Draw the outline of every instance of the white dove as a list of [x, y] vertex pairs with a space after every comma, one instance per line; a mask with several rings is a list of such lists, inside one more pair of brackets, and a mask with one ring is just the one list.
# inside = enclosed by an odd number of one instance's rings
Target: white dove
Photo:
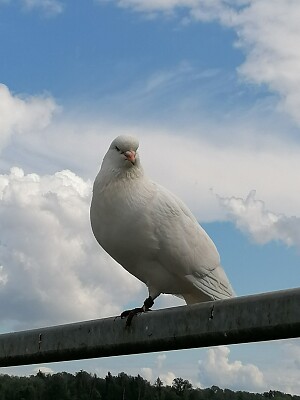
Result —
[[148, 311], [153, 304], [155, 299], [162, 293], [177, 295], [184, 298], [185, 302], [189, 304], [228, 298], [235, 296], [232, 287], [220, 263], [219, 254], [213, 242], [184, 203], [168, 190], [146, 177], [140, 162], [138, 151], [139, 141], [134, 137], [122, 135], [113, 140], [103, 160], [101, 168], [94, 182], [90, 214], [92, 230], [96, 239], [106, 252], [129, 272], [147, 285], [150, 296], [145, 300], [143, 307], [125, 311], [121, 316], [128, 316], [128, 326], [134, 314], [138, 312]]

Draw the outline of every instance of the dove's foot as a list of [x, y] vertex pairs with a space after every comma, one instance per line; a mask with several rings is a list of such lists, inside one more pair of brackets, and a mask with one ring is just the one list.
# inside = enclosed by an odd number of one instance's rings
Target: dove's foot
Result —
[[150, 296], [144, 301], [144, 305], [141, 307], [136, 308], [131, 310], [126, 310], [121, 314], [121, 318], [127, 318], [126, 323], [126, 327], [130, 326], [131, 324], [131, 322], [134, 316], [140, 313], [151, 311], [150, 307], [151, 308], [153, 306], [154, 302], [151, 296]]

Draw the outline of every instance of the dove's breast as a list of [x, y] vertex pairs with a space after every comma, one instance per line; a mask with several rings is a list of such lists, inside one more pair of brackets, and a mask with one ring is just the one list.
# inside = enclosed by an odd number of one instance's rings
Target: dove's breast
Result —
[[95, 236], [98, 242], [104, 249], [109, 254], [132, 274], [136, 275], [136, 270], [142, 258], [146, 258], [150, 259], [154, 257], [158, 246], [157, 240], [155, 236], [155, 227], [152, 220], [148, 218], [146, 210], [152, 195], [151, 190], [140, 187], [137, 182], [134, 187], [122, 182], [112, 184], [101, 190], [95, 184], [94, 189], [90, 213], [92, 229]]

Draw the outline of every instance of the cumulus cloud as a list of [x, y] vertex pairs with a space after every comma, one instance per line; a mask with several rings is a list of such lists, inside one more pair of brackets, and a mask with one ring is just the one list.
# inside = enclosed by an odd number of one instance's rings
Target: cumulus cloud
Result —
[[283, 214], [277, 214], [267, 210], [264, 202], [255, 198], [256, 193], [253, 189], [245, 199], [236, 197], [231, 197], [223, 198], [218, 196], [220, 203], [225, 209], [229, 219], [234, 222], [237, 228], [251, 236], [256, 242], [263, 244], [273, 240], [281, 241], [288, 245], [294, 245], [300, 247], [300, 218], [295, 216], [288, 217]]
[[0, 150], [7, 144], [11, 136], [18, 134], [27, 134], [35, 130], [40, 131], [46, 128], [49, 124], [55, 111], [57, 111], [58, 107], [53, 98], [44, 96], [24, 96], [12, 94], [6, 86], [0, 83], [0, 129], [1, 133], [0, 140]]
[[194, 0], [120, 0], [116, 3], [122, 7], [130, 8], [136, 11], [153, 14], [159, 12], [176, 14], [177, 11], [185, 11], [183, 19], [187, 21], [192, 19], [203, 22], [217, 21], [221, 24], [235, 30], [238, 38], [235, 44], [245, 52], [245, 60], [238, 69], [240, 75], [248, 81], [257, 84], [264, 84], [273, 92], [277, 93], [280, 97], [280, 108], [290, 114], [296, 122], [300, 125], [300, 78], [298, 73], [300, 66], [300, 54], [298, 50], [298, 45], [300, 37], [300, 27], [298, 22], [300, 17], [300, 4], [298, 0], [275, 0], [271, 2], [267, 0], [206, 0], [202, 1]]
[[[165, 353], [161, 353], [157, 355], [155, 362], [155, 368], [154, 370], [150, 368], [148, 369], [151, 370], [151, 379], [153, 380], [158, 378], [156, 377], [159, 377], [163, 383], [164, 385], [168, 385], [171, 386], [173, 381], [176, 377], [175, 373], [172, 371], [168, 371], [165, 367], [164, 369], [164, 364], [167, 358], [167, 356]], [[150, 370], [149, 372], [149, 377], [150, 375]]]
[[151, 382], [153, 377], [153, 372], [151, 368], [147, 367], [143, 367], [142, 369], [141, 367], [141, 376], [148, 381]]
[[118, 314], [129, 299], [136, 295], [141, 288], [141, 284], [113, 261], [97, 244], [91, 232], [89, 221], [89, 207], [91, 192], [91, 183], [82, 179], [68, 170], [58, 172], [52, 175], [25, 174], [21, 169], [15, 167], [7, 174], [0, 175], [0, 227], [1, 231], [0, 250], [1, 267], [0, 272], [0, 299], [1, 303], [0, 318], [4, 327], [6, 322], [14, 327], [31, 327], [113, 315]]
[[239, 69], [242, 76], [254, 83], [268, 85], [271, 91], [276, 92], [281, 96], [281, 107], [286, 111], [300, 124], [300, 78], [298, 73], [300, 65], [300, 54], [298, 50], [298, 46], [300, 35], [300, 28], [298, 23], [300, 15], [300, 3], [296, 0], [285, 1], [277, 0], [271, 3], [266, 0], [260, 1], [253, 0], [244, 8], [235, 14], [232, 19], [227, 21], [228, 24], [236, 29], [239, 39], [237, 44], [245, 50], [246, 54], [246, 60]]
[[282, 348], [281, 361], [280, 366], [276, 364], [273, 368], [266, 370], [265, 375], [270, 387], [274, 390], [278, 390], [283, 392], [292, 394], [299, 395], [300, 391], [299, 371], [300, 367], [300, 343], [299, 339], [295, 339], [283, 343]]
[[160, 376], [159, 376], [162, 381], [164, 385], [168, 386], [172, 386], [173, 381], [176, 377], [176, 375], [172, 372], [170, 371], [162, 373]]
[[164, 363], [168, 356], [164, 353], [160, 353], [156, 358], [155, 363], [155, 368], [145, 367], [141, 368], [139, 373], [147, 380], [150, 382], [154, 383], [158, 376], [162, 381], [164, 385], [172, 385], [173, 380], [177, 377], [176, 376], [174, 372], [166, 370], [164, 367]]
[[207, 350], [206, 354], [203, 359], [199, 362], [199, 371], [198, 375], [201, 387], [209, 387], [213, 385], [234, 390], [256, 391], [260, 392], [272, 390], [277, 390], [284, 393], [299, 394], [300, 388], [299, 376], [300, 354], [300, 349], [299, 340], [293, 340], [278, 342], [274, 349], [274, 353], [279, 352], [277, 355], [281, 360], [280, 364], [276, 363], [269, 364], [265, 363], [259, 367], [250, 363], [245, 364], [239, 360], [230, 361], [230, 349], [226, 346], [222, 346]]
[[229, 347], [221, 346], [216, 348], [210, 349], [207, 351], [205, 359], [199, 361], [199, 380], [202, 386], [208, 387], [214, 385], [234, 390], [261, 391], [265, 386], [264, 376], [257, 366], [250, 364], [244, 364], [240, 361], [236, 360], [231, 362], [229, 358], [230, 351]]
[[159, 370], [163, 367], [164, 361], [165, 361], [167, 357], [166, 354], [162, 353], [164, 354], [160, 354], [157, 356], [156, 363], [157, 369]]

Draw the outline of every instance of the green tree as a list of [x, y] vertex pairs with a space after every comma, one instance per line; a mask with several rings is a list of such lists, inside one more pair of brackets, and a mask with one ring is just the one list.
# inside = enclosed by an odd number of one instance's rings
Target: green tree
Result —
[[192, 384], [187, 380], [182, 379], [184, 378], [176, 378], [173, 380], [172, 387], [178, 396], [183, 397], [183, 394], [192, 389]]
[[63, 373], [59, 373], [50, 376], [45, 387], [45, 400], [71, 400], [70, 394], [68, 388], [67, 374]]
[[163, 385], [163, 384], [162, 380], [158, 377], [155, 382], [154, 385], [155, 389], [156, 387], [157, 398], [160, 400], [162, 399]]

